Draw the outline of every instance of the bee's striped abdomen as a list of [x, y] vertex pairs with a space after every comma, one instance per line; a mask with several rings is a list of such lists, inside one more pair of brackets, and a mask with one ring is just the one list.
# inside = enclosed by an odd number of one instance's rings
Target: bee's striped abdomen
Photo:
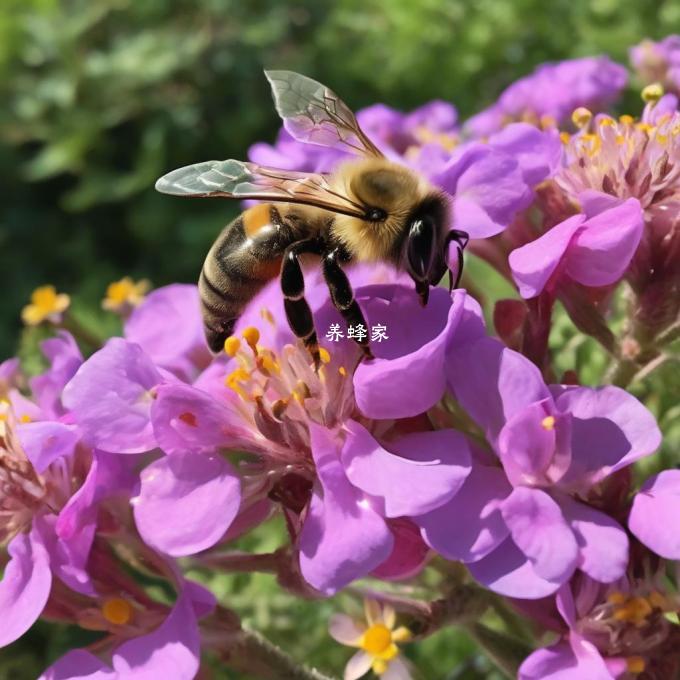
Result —
[[272, 204], [260, 204], [244, 212], [224, 229], [208, 253], [199, 280], [199, 288], [206, 339], [210, 348], [215, 352], [221, 351], [225, 340], [232, 333], [235, 323], [246, 305], [264, 285], [279, 273], [282, 253], [294, 239], [293, 230], [281, 220], [277, 209]]

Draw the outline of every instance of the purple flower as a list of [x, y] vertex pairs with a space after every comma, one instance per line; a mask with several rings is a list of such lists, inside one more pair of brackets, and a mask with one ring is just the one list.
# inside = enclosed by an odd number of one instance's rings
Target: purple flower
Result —
[[191, 380], [210, 363], [212, 357], [205, 340], [200, 310], [199, 297], [197, 286], [184, 284], [174, 284], [156, 290], [149, 294], [140, 305], [136, 307], [125, 323], [125, 338], [131, 342], [138, 344], [157, 366], [171, 372], [183, 380]]
[[[643, 233], [643, 216], [639, 202], [632, 198], [619, 204], [604, 194], [599, 200], [606, 205], [613, 201], [614, 205], [591, 217], [581, 214], [573, 216], [560, 223], [535, 240], [513, 251], [509, 257], [509, 263], [520, 293], [525, 298], [535, 297], [547, 288], [553, 290], [561, 279], [568, 279], [587, 286], [602, 286], [615, 283], [623, 276], [635, 253]], [[595, 202], [595, 197], [591, 195], [591, 203]]]
[[[475, 469], [454, 499], [415, 521], [421, 525], [427, 542], [446, 557], [470, 562], [469, 567], [474, 577], [499, 593], [529, 599], [547, 596], [568, 580], [577, 568], [600, 582], [610, 582], [622, 576], [628, 557], [628, 542], [624, 530], [610, 517], [583, 502], [589, 489], [610, 474], [653, 452], [660, 443], [660, 433], [652, 415], [633, 397], [617, 387], [589, 388], [545, 385], [537, 368], [527, 359], [490, 338], [483, 337], [468, 342], [452, 342], [447, 364], [449, 387], [465, 411], [480, 426], [506, 474], [491, 465]], [[466, 518], [463, 531], [455, 530], [461, 516]]]
[[122, 642], [112, 653], [110, 665], [102, 661], [87, 650], [77, 649], [69, 652], [50, 667], [40, 676], [40, 680], [70, 680], [77, 678], [92, 680], [143, 680], [149, 678], [167, 677], [179, 680], [194, 680], [200, 666], [200, 637], [198, 619], [207, 614], [214, 608], [215, 601], [212, 595], [198, 584], [185, 581], [175, 604], [166, 617], [156, 629], [143, 635]]
[[581, 577], [562, 587], [557, 595], [555, 605], [550, 599], [537, 603], [552, 619], [561, 615], [562, 623], [561, 636], [553, 645], [534, 651], [519, 668], [518, 680], [580, 680], [584, 678], [596, 680], [630, 680], [643, 672], [650, 677], [675, 677], [680, 667], [677, 657], [677, 647], [673, 637], [673, 626], [665, 615], [678, 609], [673, 596], [665, 593], [662, 578], [641, 578], [631, 582], [623, 578], [615, 584], [604, 586], [586, 577]]
[[[278, 286], [272, 283], [248, 308], [239, 323], [245, 339], [231, 342], [231, 361], [217, 361], [193, 387], [170, 383], [159, 386], [151, 414], [156, 439], [168, 456], [158, 462], [164, 479], [176, 474], [175, 468], [191, 475], [191, 486], [179, 528], [172, 522], [161, 525], [167, 516], [160, 505], [150, 514], [145, 479], [134, 508], [139, 528], [157, 548], [159, 537], [178, 554], [187, 554], [215, 542], [226, 529], [223, 517], [233, 517], [238, 506], [236, 493], [216, 497], [232, 504], [228, 512], [210, 513], [209, 501], [225, 472], [214, 451], [235, 448], [255, 454], [259, 462], [241, 469], [242, 484], [250, 499], [268, 496], [281, 504], [299, 550], [302, 574], [308, 582], [323, 593], [331, 593], [387, 563], [391, 577], [419, 566], [397, 555], [392, 521], [425, 513], [453, 497], [469, 472], [469, 450], [464, 438], [450, 430], [397, 436], [359, 410], [372, 389], [403, 390], [398, 384], [417, 379], [419, 385], [400, 406], [412, 415], [424, 411], [443, 395], [443, 354], [449, 333], [461, 311], [464, 294], [456, 292], [453, 305], [447, 292], [435, 289], [429, 305], [422, 310], [412, 289], [397, 285], [359, 286], [375, 275], [367, 268], [352, 272], [356, 295], [370, 325], [380, 323], [389, 326], [389, 341], [374, 344], [376, 361], [360, 365], [356, 380], [356, 397], [350, 373], [361, 357], [355, 342], [346, 339], [323, 350], [324, 364], [317, 375], [306, 350], [294, 342], [288, 327], [274, 321], [285, 318]], [[342, 320], [329, 303], [324, 288], [310, 288], [309, 298], [319, 333]], [[174, 482], [162, 481], [164, 498], [170, 503], [175, 496]], [[192, 469], [206, 455], [214, 469]], [[404, 314], [422, 318], [413, 327], [403, 324]], [[370, 404], [385, 413], [386, 404]]]
[[649, 548], [659, 555], [667, 559], [680, 560], [680, 533], [674, 520], [680, 507], [680, 470], [665, 470], [647, 480], [634, 498], [628, 521], [628, 525], [632, 533]]
[[660, 83], [671, 91], [680, 92], [680, 35], [670, 35], [657, 42], [647, 39], [630, 49], [629, 54], [631, 63], [644, 83]]
[[525, 182], [522, 170], [518, 162], [513, 156], [487, 145], [476, 143], [466, 147], [461, 154], [455, 155], [433, 178], [433, 182], [453, 196], [453, 221], [456, 228], [466, 231], [472, 238], [485, 238], [497, 234], [510, 224], [516, 212], [525, 208], [530, 204], [533, 196], [531, 189]]
[[626, 69], [604, 56], [575, 59], [541, 65], [531, 74], [513, 83], [502, 93], [497, 102], [467, 121], [464, 128], [467, 133], [479, 137], [491, 134], [510, 122], [516, 121], [537, 122], [546, 117], [559, 124], [567, 120], [575, 108], [582, 106], [597, 110], [615, 100], [627, 83]]

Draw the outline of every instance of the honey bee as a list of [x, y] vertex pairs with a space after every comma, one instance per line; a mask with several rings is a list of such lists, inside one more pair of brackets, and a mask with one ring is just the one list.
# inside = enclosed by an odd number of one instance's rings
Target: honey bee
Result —
[[[423, 305], [427, 304], [430, 285], [437, 285], [446, 271], [448, 246], [454, 242], [458, 253], [456, 288], [461, 278], [467, 233], [451, 228], [449, 198], [417, 172], [387, 159], [363, 132], [350, 108], [328, 87], [293, 71], [264, 71], [272, 90], [276, 108], [290, 134], [299, 141], [349, 151], [358, 157], [341, 163], [331, 174], [288, 171], [236, 160], [208, 161], [176, 169], [157, 180], [156, 189], [163, 193], [186, 197], [217, 197], [266, 201], [249, 208], [224, 228], [208, 253], [198, 281], [207, 343], [215, 353], [221, 350], [245, 306], [265, 284], [279, 274], [287, 320], [293, 333], [304, 342], [318, 369], [320, 357], [312, 313], [304, 295], [304, 280], [300, 257], [306, 254], [319, 255], [332, 302], [348, 325], [367, 325], [342, 266], [355, 262], [388, 262], [410, 275]], [[356, 340], [367, 358], [372, 358], [368, 334]]]

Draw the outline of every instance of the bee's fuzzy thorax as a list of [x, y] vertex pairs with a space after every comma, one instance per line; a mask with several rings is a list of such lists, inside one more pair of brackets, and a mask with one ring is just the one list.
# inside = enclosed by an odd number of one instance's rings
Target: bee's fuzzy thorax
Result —
[[372, 222], [341, 214], [336, 215], [332, 228], [333, 235], [357, 261], [369, 261], [388, 260], [398, 264], [401, 244], [405, 234], [406, 222], [414, 207], [434, 190], [426, 180], [406, 167], [380, 159], [347, 162], [339, 167], [329, 181], [333, 188], [360, 203], [383, 209], [389, 215], [384, 221]]

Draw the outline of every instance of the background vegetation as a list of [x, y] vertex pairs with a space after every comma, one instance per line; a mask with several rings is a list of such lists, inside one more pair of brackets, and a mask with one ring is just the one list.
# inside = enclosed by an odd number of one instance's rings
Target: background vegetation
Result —
[[[86, 324], [96, 320], [106, 283], [128, 274], [161, 285], [174, 281], [194, 281], [210, 243], [239, 207], [220, 201], [177, 201], [154, 193], [154, 179], [171, 168], [209, 158], [245, 158], [249, 146], [257, 140], [272, 141], [279, 126], [261, 68], [266, 67], [296, 69], [330, 85], [355, 109], [379, 101], [406, 110], [435, 97], [455, 102], [463, 119], [494, 100], [503, 87], [544, 61], [605, 52], [625, 64], [628, 47], [645, 37], [657, 38], [680, 30], [680, 4], [672, 0], [643, 3], [632, 0], [417, 0], [297, 0], [1, 0], [0, 11], [0, 171], [2, 178], [0, 213], [0, 358], [16, 351], [20, 335], [19, 312], [33, 288], [48, 281], [77, 298], [76, 310]], [[223, 580], [213, 585], [246, 619], [298, 657], [338, 671], [348, 654], [325, 635], [325, 620], [339, 604], [303, 605], [282, 594], [267, 576]], [[25, 640], [0, 653], [0, 679], [33, 679], [48, 662], [83, 640], [77, 630], [38, 625]], [[429, 640], [412, 653], [425, 679], [492, 678], [467, 639], [450, 630]], [[276, 530], [257, 537], [259, 549], [272, 548]]]

